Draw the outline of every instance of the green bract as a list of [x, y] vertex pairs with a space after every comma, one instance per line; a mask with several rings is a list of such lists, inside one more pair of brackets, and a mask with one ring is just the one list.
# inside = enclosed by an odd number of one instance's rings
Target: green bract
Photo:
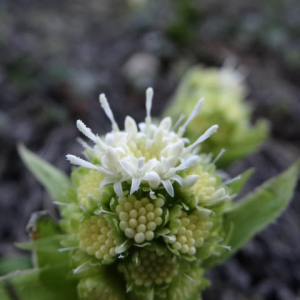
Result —
[[211, 124], [215, 122], [220, 126], [218, 133], [211, 137], [207, 142], [202, 145], [201, 150], [206, 153], [214, 153], [216, 156], [223, 148], [227, 152], [221, 157], [218, 163], [221, 166], [227, 165], [236, 159], [243, 157], [257, 149], [260, 143], [265, 140], [268, 134], [268, 123], [263, 120], [259, 120], [256, 124], [252, 126], [250, 121], [251, 117], [251, 108], [249, 104], [245, 102], [246, 92], [246, 88], [242, 74], [231, 66], [225, 66], [221, 69], [196, 66], [190, 69], [183, 78], [172, 101], [166, 110], [165, 115], [170, 116], [175, 120], [179, 118], [181, 114], [186, 115], [190, 114], [195, 104], [201, 97], [205, 97], [205, 104], [201, 114], [194, 119], [186, 130], [185, 136], [193, 142]]
[[[0, 299], [10, 299], [8, 285], [21, 300], [33, 299], [128, 300], [194, 300], [201, 299], [201, 292], [209, 283], [203, 274], [207, 268], [222, 262], [249, 240], [252, 236], [269, 223], [286, 207], [292, 194], [299, 170], [298, 162], [283, 174], [267, 182], [241, 202], [234, 204], [231, 199], [243, 186], [252, 171], [248, 170], [240, 176], [225, 180], [217, 170], [212, 156], [198, 152], [197, 147], [218, 129], [216, 124], [191, 144], [182, 136], [188, 125], [202, 108], [203, 100], [199, 101], [187, 121], [176, 130], [172, 126], [170, 118], [163, 119], [159, 125], [152, 124], [150, 114], [153, 91], [148, 89], [146, 102], [147, 116], [145, 122], [138, 125], [128, 116], [125, 121], [125, 130], [121, 131], [117, 125], [104, 95], [100, 97], [102, 106], [112, 123], [112, 131], [102, 138], [96, 135], [79, 120], [77, 124], [79, 130], [93, 142], [93, 147], [82, 140], [87, 161], [72, 155], [66, 157], [77, 166], [72, 169], [71, 179], [30, 152], [23, 146], [19, 147], [20, 155], [26, 164], [55, 199], [63, 218], [58, 224], [45, 212], [35, 214], [29, 223], [30, 242], [19, 244], [20, 248], [33, 250], [35, 257], [35, 270], [17, 273], [4, 277], [0, 281]], [[35, 288], [35, 292], [29, 287], [28, 282]]]

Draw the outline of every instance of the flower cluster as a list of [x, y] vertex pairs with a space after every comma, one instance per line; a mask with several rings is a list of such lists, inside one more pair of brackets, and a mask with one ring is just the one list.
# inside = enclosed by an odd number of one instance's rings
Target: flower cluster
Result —
[[116, 206], [116, 211], [118, 214], [120, 222], [119, 225], [120, 229], [125, 233], [126, 237], [133, 238], [136, 243], [139, 244], [143, 243], [145, 241], [151, 241], [154, 237], [154, 232], [157, 227], [162, 224], [162, 217], [163, 211], [161, 207], [164, 205], [164, 200], [160, 198], [150, 202], [149, 198], [145, 198], [138, 200], [133, 194], [128, 197], [123, 197], [119, 198], [117, 208]]
[[86, 252], [90, 255], [95, 255], [95, 257], [99, 259], [112, 260], [116, 256], [115, 247], [120, 243], [114, 235], [113, 230], [105, 219], [102, 215], [98, 216], [94, 216], [82, 222], [80, 226], [78, 235], [80, 243], [80, 248]]
[[170, 235], [166, 239], [168, 243], [170, 243], [172, 248], [184, 254], [191, 255], [195, 255], [196, 249], [202, 246], [206, 237], [208, 236], [213, 224], [212, 224], [207, 213], [208, 212], [196, 210], [189, 214], [181, 209], [180, 206], [174, 207], [173, 219], [171, 216], [170, 223], [171, 231]]
[[144, 122], [137, 125], [131, 117], [126, 117], [124, 130], [119, 129], [105, 96], [100, 94], [100, 102], [112, 125], [112, 131], [101, 137], [95, 134], [81, 121], [77, 122], [78, 129], [93, 142], [93, 146], [80, 139], [85, 151], [86, 160], [72, 155], [67, 155], [68, 161], [77, 166], [72, 173], [74, 200], [65, 210], [64, 220], [68, 219], [72, 229], [69, 240], [72, 260], [76, 261], [74, 273], [81, 278], [78, 288], [82, 299], [93, 299], [93, 291], [99, 294], [98, 299], [120, 299], [112, 292], [108, 298], [106, 288], [101, 291], [97, 288], [97, 280], [115, 271], [119, 275], [124, 294], [121, 299], [166, 299], [188, 299], [208, 283], [202, 275], [201, 264], [203, 258], [218, 253], [219, 244], [223, 242], [220, 230], [223, 209], [231, 198], [230, 189], [222, 180], [215, 168], [211, 155], [198, 153], [200, 144], [216, 132], [218, 126], [214, 125], [205, 131], [194, 143], [190, 143], [183, 135], [187, 127], [201, 110], [204, 100], [199, 100], [187, 120], [182, 124], [182, 118], [173, 126], [170, 117], [165, 118], [157, 125], [151, 121], [151, 111], [153, 91], [150, 87], [146, 93], [146, 118]]
[[139, 254], [137, 261], [130, 261], [125, 264], [121, 264], [120, 267], [121, 272], [124, 272], [126, 278], [129, 283], [133, 282], [134, 285], [138, 286], [142, 286], [146, 288], [155, 285], [169, 284], [172, 280], [173, 277], [177, 275], [178, 271], [178, 266], [175, 261], [172, 260], [171, 254], [165, 255], [160, 255], [154, 251], [150, 251], [146, 249], [142, 249]]
[[186, 130], [185, 136], [192, 141], [196, 140], [199, 134], [204, 129], [212, 122], [217, 122], [220, 127], [218, 134], [213, 136], [208, 142], [202, 145], [202, 151], [217, 154], [225, 147], [226, 152], [218, 163], [225, 165], [254, 151], [261, 142], [266, 138], [268, 131], [267, 122], [260, 120], [253, 127], [251, 124], [251, 108], [249, 104], [245, 102], [247, 90], [244, 82], [244, 77], [242, 72], [234, 68], [232, 62], [227, 62], [223, 68], [205, 68], [197, 66], [190, 69], [183, 78], [173, 99], [165, 114], [172, 117], [177, 118], [182, 114], [190, 114], [200, 95], [206, 97], [206, 104], [202, 111], [201, 116], [197, 116]]

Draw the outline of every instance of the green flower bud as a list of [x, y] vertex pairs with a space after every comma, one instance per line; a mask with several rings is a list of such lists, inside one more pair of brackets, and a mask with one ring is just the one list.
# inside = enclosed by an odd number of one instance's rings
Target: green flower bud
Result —
[[136, 287], [151, 288], [162, 285], [169, 284], [172, 280], [178, 273], [178, 266], [172, 257], [170, 253], [162, 255], [158, 255], [156, 251], [152, 251], [148, 249], [143, 249], [138, 252], [136, 261], [130, 260], [126, 263], [120, 265], [120, 271], [124, 273], [128, 285], [135, 285]]
[[126, 296], [114, 283], [113, 279], [108, 279], [102, 275], [96, 275], [90, 277], [84, 278], [80, 280], [77, 290], [78, 290], [79, 298], [83, 300], [124, 300]]
[[193, 299], [199, 299], [200, 292], [207, 286], [209, 285], [209, 281], [203, 277], [204, 270], [194, 265], [191, 269], [184, 272], [179, 275], [174, 279], [167, 292], [167, 299], [170, 300]]
[[80, 205], [87, 210], [91, 210], [93, 206], [90, 198], [97, 198], [99, 199], [101, 197], [99, 189], [101, 181], [105, 178], [104, 177], [101, 173], [96, 171], [97, 170], [89, 170], [82, 178], [79, 182], [78, 185], [77, 190], [77, 194], [78, 200]]
[[185, 136], [193, 142], [198, 138], [199, 134], [203, 133], [210, 124], [215, 123], [219, 124], [220, 128], [219, 132], [210, 138], [208, 142], [202, 145], [202, 152], [219, 154], [222, 149], [226, 149], [226, 153], [219, 160], [220, 165], [225, 165], [254, 151], [258, 146], [268, 135], [268, 124], [264, 121], [258, 121], [253, 127], [251, 124], [251, 108], [249, 104], [245, 102], [246, 88], [243, 75], [231, 66], [225, 66], [221, 69], [213, 68], [204, 68], [197, 66], [190, 69], [183, 78], [180, 84], [172, 102], [164, 114], [170, 116], [176, 120], [182, 115], [189, 115], [192, 111], [199, 98], [205, 97], [205, 106], [203, 107], [201, 115], [196, 116], [185, 132]]
[[194, 174], [198, 174], [198, 176], [194, 181], [191, 187], [184, 185], [181, 189], [184, 195], [184, 199], [187, 203], [187, 204], [193, 208], [199, 205], [209, 205], [224, 198], [229, 193], [224, 186], [221, 186], [221, 181], [220, 176], [216, 173], [214, 165], [207, 160], [208, 156], [202, 156], [203, 160], [201, 160], [193, 166], [186, 171], [186, 176], [185, 178], [189, 179]]
[[197, 248], [202, 246], [206, 237], [208, 236], [213, 224], [210, 220], [208, 215], [206, 211], [202, 211], [196, 210], [190, 213], [188, 213], [179, 208], [175, 208], [176, 213], [171, 214], [170, 222], [171, 232], [165, 239], [167, 243], [171, 244], [171, 248], [183, 254], [192, 256], [196, 254]]
[[151, 201], [147, 198], [143, 198], [139, 201], [133, 194], [128, 197], [120, 197], [118, 200], [118, 204], [116, 207], [116, 211], [118, 214], [120, 221], [119, 225], [120, 229], [124, 232], [127, 238], [134, 239], [135, 243], [140, 244], [149, 241], [153, 240], [156, 228], [162, 224], [162, 217], [163, 211], [162, 207], [164, 203], [163, 199], [159, 198], [154, 201]]
[[93, 216], [89, 219], [86, 220], [80, 225], [78, 237], [80, 242], [80, 248], [88, 254], [94, 256], [98, 259], [103, 259], [107, 261], [110, 261], [116, 258], [117, 255], [116, 250], [116, 246], [120, 244], [120, 240], [114, 236], [114, 230], [105, 219], [102, 215], [99, 216]]

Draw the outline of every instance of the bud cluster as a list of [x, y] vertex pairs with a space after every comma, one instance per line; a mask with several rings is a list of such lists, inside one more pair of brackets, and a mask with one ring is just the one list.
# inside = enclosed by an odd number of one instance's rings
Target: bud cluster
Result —
[[195, 200], [193, 206], [209, 204], [217, 200], [222, 198], [226, 195], [226, 191], [224, 187], [218, 187], [219, 183], [218, 178], [215, 173], [210, 170], [205, 169], [206, 165], [201, 163], [197, 163], [188, 170], [187, 175], [192, 174], [201, 174], [193, 186], [185, 190], [186, 194], [194, 197]]
[[103, 276], [99, 276], [95, 275], [94, 276], [90, 276], [86, 278], [82, 278], [79, 283], [77, 288], [80, 299], [84, 300], [88, 299], [89, 300], [122, 300], [125, 298], [124, 297], [117, 289], [112, 286], [110, 282], [106, 282], [109, 280], [104, 279]]
[[101, 197], [99, 190], [99, 186], [104, 177], [101, 173], [95, 170], [89, 170], [82, 178], [79, 183], [77, 189], [77, 194], [78, 200], [80, 205], [87, 210], [91, 210], [91, 206], [90, 199], [91, 197], [100, 199], [99, 198]]
[[118, 200], [118, 204], [116, 208], [120, 221], [119, 225], [121, 230], [125, 233], [126, 237], [133, 239], [137, 244], [141, 244], [145, 241], [149, 241], [153, 240], [154, 236], [154, 232], [156, 228], [162, 224], [162, 216], [163, 212], [162, 207], [164, 204], [164, 200], [160, 198], [150, 202], [148, 198], [144, 198], [139, 200], [133, 195], [131, 195], [127, 197], [120, 197]]
[[192, 269], [188, 271], [182, 276], [178, 276], [170, 288], [167, 297], [168, 300], [175, 300], [190, 299], [195, 296], [195, 299], [199, 299], [199, 294], [202, 289], [208, 284], [208, 282], [203, 276], [203, 269], [202, 269], [198, 267], [193, 267]]
[[127, 276], [127, 280], [137, 286], [142, 286], [148, 288], [154, 285], [158, 285], [167, 284], [171, 282], [173, 277], [177, 275], [178, 271], [178, 265], [173, 260], [171, 254], [165, 255], [158, 255], [155, 251], [151, 251], [146, 249], [142, 249], [139, 253], [138, 259], [138, 263], [131, 261], [125, 266]]
[[219, 164], [227, 165], [234, 160], [252, 152], [266, 137], [268, 133], [268, 124], [263, 120], [258, 120], [253, 126], [251, 123], [251, 116], [252, 108], [245, 100], [247, 91], [244, 74], [229, 61], [221, 68], [206, 68], [199, 66], [191, 67], [184, 76], [176, 92], [173, 100], [164, 114], [176, 119], [182, 114], [189, 115], [192, 111], [200, 96], [206, 98], [206, 102], [201, 114], [194, 118], [185, 132], [185, 136], [192, 142], [197, 139], [199, 134], [205, 130], [212, 122], [218, 122], [220, 129], [218, 133], [210, 138], [207, 143], [203, 144], [201, 150], [207, 153], [213, 152], [216, 156], [221, 150], [225, 148], [226, 152], [220, 160]]
[[120, 242], [116, 238], [113, 233], [113, 230], [105, 219], [102, 215], [98, 216], [93, 216], [89, 219], [84, 221], [80, 226], [78, 235], [80, 243], [80, 248], [90, 255], [94, 255], [98, 259], [103, 259], [108, 261], [114, 259], [116, 255], [115, 248]]
[[209, 232], [213, 225], [208, 216], [206, 212], [196, 210], [189, 214], [187, 212], [180, 210], [178, 214], [173, 221], [177, 224], [175, 228], [171, 228], [171, 234], [166, 239], [171, 245], [172, 249], [179, 251], [183, 254], [192, 255], [196, 255], [196, 249], [202, 246], [205, 238], [209, 235]]

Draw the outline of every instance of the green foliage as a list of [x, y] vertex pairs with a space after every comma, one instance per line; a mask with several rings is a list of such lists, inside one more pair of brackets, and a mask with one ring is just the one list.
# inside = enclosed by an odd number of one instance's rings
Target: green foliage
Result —
[[67, 253], [63, 253], [57, 252], [60, 247], [61, 232], [60, 228], [48, 214], [47, 212], [39, 212], [32, 215], [27, 228], [31, 238], [30, 242], [18, 244], [22, 249], [32, 250], [34, 254], [35, 269], [27, 271], [18, 271], [9, 275], [0, 278], [0, 300], [6, 300], [11, 299], [30, 300], [34, 299], [43, 300], [52, 300], [77, 299], [76, 287], [78, 282], [75, 277], [71, 277], [71, 270]]
[[5, 257], [1, 259], [0, 260], [0, 276], [3, 275], [19, 270], [23, 270], [28, 269], [32, 267], [32, 263], [30, 257], [26, 255], [13, 255], [15, 256]]
[[66, 192], [66, 188], [70, 186], [70, 181], [68, 177], [62, 172], [44, 160], [43, 160], [37, 156], [29, 150], [23, 145], [19, 145], [18, 148], [19, 153], [24, 163], [40, 182], [47, 190], [54, 199], [60, 202], [67, 202]]
[[247, 182], [248, 180], [252, 175], [255, 169], [251, 168], [245, 171], [240, 175], [241, 177], [240, 179], [235, 181], [229, 185], [231, 193], [233, 194], [237, 194], [241, 192], [244, 186]]
[[[76, 286], [77, 282], [70, 280], [61, 281], [61, 277], [56, 275], [61, 272], [61, 267], [50, 267], [42, 269], [35, 269], [28, 271], [18, 271], [6, 276], [0, 278], [0, 300], [30, 300], [34, 299], [43, 300], [63, 300], [70, 299], [75, 300], [77, 299]], [[45, 279], [45, 275], [47, 275]]]
[[17, 243], [17, 246], [25, 250], [30, 250], [34, 251], [34, 258], [35, 266], [39, 268], [50, 266], [58, 263], [67, 261], [68, 259], [67, 253], [61, 253], [57, 251], [62, 247], [60, 243], [63, 237], [61, 229], [58, 225], [50, 216], [45, 210], [41, 212], [37, 212], [32, 215], [27, 226], [27, 230], [30, 235], [31, 241], [23, 243]]
[[234, 205], [231, 210], [230, 210], [224, 214], [224, 225], [225, 231], [228, 236], [226, 244], [231, 247], [231, 253], [225, 249], [219, 257], [213, 258], [208, 258], [203, 265], [206, 268], [210, 268], [215, 265], [223, 262], [236, 252], [256, 234], [263, 229], [269, 224], [273, 222], [285, 209], [288, 205], [292, 197], [294, 189], [298, 179], [300, 167], [300, 161], [298, 161], [283, 173], [265, 182], [252, 193]]

